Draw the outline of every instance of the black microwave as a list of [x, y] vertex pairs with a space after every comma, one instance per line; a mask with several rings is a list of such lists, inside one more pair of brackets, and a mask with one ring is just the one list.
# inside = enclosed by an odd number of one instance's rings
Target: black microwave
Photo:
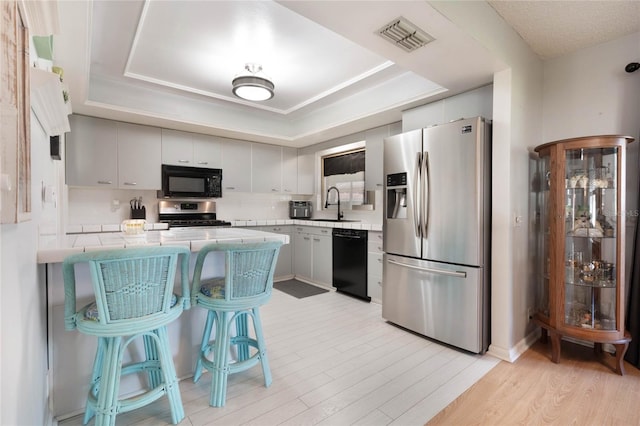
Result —
[[222, 169], [216, 169], [167, 165], [162, 164], [162, 196], [170, 198], [218, 198], [222, 196]]

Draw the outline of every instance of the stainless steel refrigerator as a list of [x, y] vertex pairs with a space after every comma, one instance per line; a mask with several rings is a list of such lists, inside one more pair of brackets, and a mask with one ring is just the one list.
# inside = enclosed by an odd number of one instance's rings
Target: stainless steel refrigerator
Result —
[[491, 177], [491, 125], [487, 120], [477, 117], [413, 131], [386, 138], [384, 142], [384, 172], [386, 180], [384, 191], [382, 317], [390, 322], [431, 338], [474, 353], [485, 353], [489, 344], [489, 296]]

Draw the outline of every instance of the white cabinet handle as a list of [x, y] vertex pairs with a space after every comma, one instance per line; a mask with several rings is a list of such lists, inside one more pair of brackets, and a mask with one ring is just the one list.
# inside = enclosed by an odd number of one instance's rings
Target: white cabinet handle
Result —
[[189, 163], [190, 161], [191, 160], [179, 159], [178, 162], [181, 163]]
[[105, 184], [109, 185], [112, 184], [112, 181], [108, 180], [110, 181], [106, 181], [100, 180], [96, 183], [101, 184]]
[[235, 187], [225, 187], [225, 189], [231, 190], [235, 190]]
[[273, 188], [270, 190], [273, 192], [278, 192], [278, 190]]
[[208, 162], [206, 161], [200, 161], [196, 164], [204, 165], [208, 165]]
[[124, 182], [124, 185], [130, 186], [134, 186], [137, 185], [137, 182]]

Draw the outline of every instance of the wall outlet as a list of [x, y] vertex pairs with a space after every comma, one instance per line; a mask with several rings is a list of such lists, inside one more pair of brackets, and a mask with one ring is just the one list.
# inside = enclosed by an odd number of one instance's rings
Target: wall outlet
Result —
[[533, 316], [535, 312], [535, 308], [531, 307], [530, 306], [527, 310], [527, 320], [529, 320], [533, 319]]

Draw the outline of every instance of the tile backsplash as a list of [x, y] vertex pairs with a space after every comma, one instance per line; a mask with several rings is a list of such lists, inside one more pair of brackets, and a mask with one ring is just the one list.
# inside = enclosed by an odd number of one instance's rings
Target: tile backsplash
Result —
[[[89, 226], [91, 225], [120, 224], [123, 220], [130, 219], [130, 206], [129, 201], [134, 198], [142, 197], [142, 203], [146, 208], [147, 215], [146, 220], [151, 223], [158, 221], [158, 201], [156, 191], [78, 188], [68, 188], [68, 210], [66, 228], [77, 229], [79, 225]], [[312, 200], [314, 207], [314, 217], [326, 218], [335, 215], [335, 211], [328, 211], [318, 210], [319, 196], [277, 194], [241, 193], [227, 192], [223, 197], [216, 200], [217, 218], [224, 220], [245, 220], [284, 219], [289, 217], [289, 200]], [[345, 218], [361, 220], [365, 222], [381, 224], [382, 220], [382, 191], [376, 191], [376, 205], [374, 211], [345, 211]]]

